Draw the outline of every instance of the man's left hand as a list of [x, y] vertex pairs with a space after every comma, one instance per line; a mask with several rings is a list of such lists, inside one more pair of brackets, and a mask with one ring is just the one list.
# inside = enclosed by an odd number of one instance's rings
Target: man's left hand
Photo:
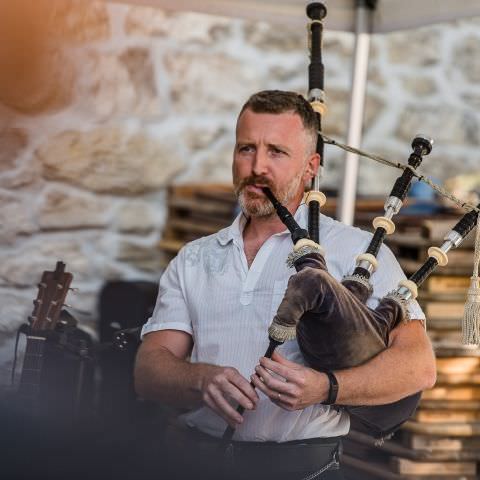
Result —
[[314, 370], [308, 367], [290, 361], [286, 359], [275, 351], [271, 360], [264, 357], [260, 358], [260, 363], [255, 369], [256, 373], [250, 377], [256, 387], [271, 399], [273, 403], [288, 411], [303, 409], [311, 405], [325, 401], [328, 395], [329, 384], [328, 377], [323, 373]]

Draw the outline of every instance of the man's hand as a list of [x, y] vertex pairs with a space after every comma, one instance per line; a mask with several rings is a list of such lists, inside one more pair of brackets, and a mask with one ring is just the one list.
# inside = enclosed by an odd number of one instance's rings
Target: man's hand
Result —
[[325, 401], [328, 395], [329, 383], [327, 376], [323, 373], [314, 370], [308, 367], [289, 361], [275, 351], [271, 360], [264, 357], [260, 358], [260, 364], [255, 368], [256, 373], [251, 377], [253, 384], [273, 401], [277, 405], [289, 411], [303, 409], [311, 405]]
[[254, 409], [259, 399], [257, 394], [249, 382], [234, 368], [209, 365], [203, 365], [204, 370], [201, 383], [202, 400], [211, 409], [227, 421], [230, 426], [235, 427], [243, 422], [243, 418], [229, 402], [229, 400], [233, 400], [248, 410]]

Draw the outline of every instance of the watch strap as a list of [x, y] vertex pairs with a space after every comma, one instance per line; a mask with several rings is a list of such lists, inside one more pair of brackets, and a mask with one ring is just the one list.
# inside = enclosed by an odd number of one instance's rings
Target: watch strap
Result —
[[322, 403], [322, 404], [327, 405], [333, 405], [336, 401], [338, 393], [339, 387], [338, 381], [336, 377], [333, 372], [327, 371], [325, 373], [327, 376], [329, 380], [329, 390], [327, 399], [323, 402]]

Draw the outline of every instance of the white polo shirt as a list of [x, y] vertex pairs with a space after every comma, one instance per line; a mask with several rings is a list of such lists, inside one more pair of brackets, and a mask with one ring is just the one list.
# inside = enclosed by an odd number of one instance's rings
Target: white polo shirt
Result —
[[[194, 241], [184, 246], [162, 275], [155, 311], [142, 330], [142, 336], [150, 332], [167, 329], [180, 330], [192, 335], [194, 342], [191, 361], [236, 367], [247, 380], [269, 344], [267, 330], [284, 294], [289, 278], [296, 270], [287, 267], [285, 261], [292, 248], [292, 241], [287, 230], [273, 235], [261, 246], [249, 270], [244, 250], [242, 234], [246, 221], [241, 213], [231, 225], [215, 234]], [[243, 424], [237, 428], [234, 439], [246, 441], [274, 441], [283, 442], [307, 438], [340, 436], [348, 433], [350, 422], [348, 412], [319, 404], [297, 411], [285, 411], [271, 402], [266, 396], [259, 392], [260, 400], [255, 411], [246, 411]], [[371, 238], [371, 234], [321, 215], [320, 226], [320, 243], [325, 248], [328, 271], [339, 280], [351, 273], [355, 266], [355, 257], [366, 250]], [[371, 277], [374, 294], [367, 303], [374, 308], [379, 299], [397, 286], [399, 280], [405, 277], [392, 252], [383, 245], [378, 256], [379, 268]], [[186, 423], [214, 436], [221, 436], [226, 428], [226, 422], [209, 409], [204, 407], [181, 416]], [[305, 363], [295, 339], [279, 347], [278, 351], [288, 359], [301, 364]], [[295, 218], [302, 227], [307, 226], [308, 208], [303, 203], [297, 210]], [[417, 302], [412, 302], [410, 308], [411, 318], [425, 319]]]

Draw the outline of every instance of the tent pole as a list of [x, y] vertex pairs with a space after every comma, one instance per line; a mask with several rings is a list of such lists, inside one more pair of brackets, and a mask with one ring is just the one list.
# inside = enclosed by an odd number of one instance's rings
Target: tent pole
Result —
[[[347, 140], [347, 144], [360, 149], [362, 135], [362, 129], [366, 91], [366, 86], [371, 28], [371, 18], [375, 4], [364, 0], [357, 0], [356, 11], [355, 46], [349, 114]], [[337, 218], [344, 223], [349, 225], [353, 224], [355, 205], [359, 159], [358, 155], [347, 152], [342, 176], [343, 180], [340, 192], [337, 210]]]

